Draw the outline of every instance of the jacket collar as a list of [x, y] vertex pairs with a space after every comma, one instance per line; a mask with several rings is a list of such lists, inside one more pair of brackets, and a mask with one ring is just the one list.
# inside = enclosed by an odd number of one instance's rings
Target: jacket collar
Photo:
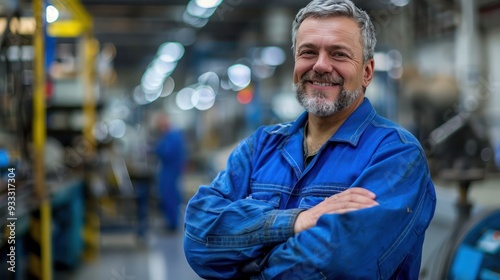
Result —
[[[347, 119], [329, 140], [332, 142], [343, 142], [351, 144], [353, 146], [357, 146], [360, 138], [363, 133], [376, 115], [376, 112], [369, 100], [365, 97], [362, 103]], [[285, 135], [290, 135], [301, 131], [303, 134], [303, 129], [307, 120], [308, 113], [305, 112], [300, 115], [296, 121], [288, 125], [282, 126], [273, 133], [282, 133]]]

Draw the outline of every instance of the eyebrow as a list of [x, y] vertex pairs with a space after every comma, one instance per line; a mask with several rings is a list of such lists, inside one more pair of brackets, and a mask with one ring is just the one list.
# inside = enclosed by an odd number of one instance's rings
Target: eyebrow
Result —
[[[351, 56], [355, 55], [354, 54], [351, 49], [344, 45], [340, 44], [335, 44], [330, 46], [329, 46], [326, 48], [330, 51], [334, 51], [341, 50], [346, 52]], [[311, 43], [305, 43], [298, 46], [297, 50], [300, 50], [304, 48], [316, 49], [318, 48], [315, 44]]]

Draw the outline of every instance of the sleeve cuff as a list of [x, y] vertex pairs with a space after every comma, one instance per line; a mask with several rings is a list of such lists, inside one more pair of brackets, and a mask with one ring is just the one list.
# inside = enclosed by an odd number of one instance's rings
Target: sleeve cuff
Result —
[[295, 235], [294, 232], [294, 225], [298, 215], [306, 209], [290, 209], [286, 210], [272, 210], [269, 214], [266, 220], [264, 228], [266, 241], [273, 243], [276, 242], [282, 242]]

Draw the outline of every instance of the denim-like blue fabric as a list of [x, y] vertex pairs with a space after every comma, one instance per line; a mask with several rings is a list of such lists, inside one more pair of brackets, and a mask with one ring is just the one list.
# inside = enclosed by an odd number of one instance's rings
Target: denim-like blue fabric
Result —
[[[377, 114], [366, 97], [364, 102], [343, 124], [308, 165], [304, 168], [303, 143], [306, 112], [294, 122], [262, 127], [240, 143], [228, 159], [226, 167], [209, 186], [201, 186], [188, 203], [185, 219], [184, 249], [189, 264], [202, 278], [210, 279], [418, 279], [424, 234], [434, 214], [436, 198], [425, 155], [417, 140], [406, 130]], [[342, 214], [324, 214], [315, 227], [295, 235], [293, 231], [294, 221], [299, 213], [314, 206], [325, 198], [355, 186], [369, 189], [377, 195], [378, 206]]]

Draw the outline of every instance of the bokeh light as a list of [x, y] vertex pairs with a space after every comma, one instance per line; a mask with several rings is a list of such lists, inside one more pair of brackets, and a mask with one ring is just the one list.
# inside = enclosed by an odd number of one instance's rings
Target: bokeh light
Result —
[[59, 11], [54, 6], [50, 5], [46, 7], [46, 19], [47, 23], [52, 23], [58, 20], [59, 16]]
[[179, 91], [176, 96], [176, 105], [182, 110], [189, 110], [193, 108], [194, 108], [193, 100], [193, 96], [195, 92], [194, 88], [186, 87]]
[[251, 70], [248, 66], [241, 64], [235, 64], [228, 68], [227, 74], [230, 81], [237, 88], [242, 89], [246, 87], [250, 84], [251, 80]]

